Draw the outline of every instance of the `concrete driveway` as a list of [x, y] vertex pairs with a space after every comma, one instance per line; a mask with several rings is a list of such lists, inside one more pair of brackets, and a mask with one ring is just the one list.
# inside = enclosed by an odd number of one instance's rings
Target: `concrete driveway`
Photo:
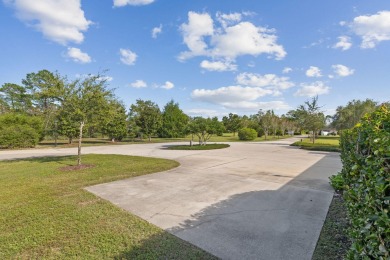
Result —
[[[195, 245], [223, 259], [311, 259], [314, 250], [334, 192], [328, 183], [328, 177], [342, 169], [338, 153], [315, 152], [297, 149], [288, 145], [298, 139], [291, 138], [286, 140], [257, 143], [230, 143], [231, 147], [226, 149], [205, 151], [176, 151], [163, 149], [170, 144], [153, 144], [87, 147], [83, 148], [83, 153], [122, 154], [158, 157], [178, 160], [182, 165], [172, 170], [94, 186], [85, 189]], [[49, 155], [58, 155], [75, 154], [77, 149], [57, 149], [10, 151], [0, 151], [0, 159], [5, 159]]]

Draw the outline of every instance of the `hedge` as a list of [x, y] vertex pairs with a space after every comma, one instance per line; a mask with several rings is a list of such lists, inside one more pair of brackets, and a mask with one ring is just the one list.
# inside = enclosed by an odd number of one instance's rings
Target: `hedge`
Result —
[[239, 130], [238, 134], [239, 140], [254, 140], [257, 136], [258, 135], [257, 131], [251, 128], [243, 128]]
[[39, 140], [39, 135], [36, 130], [31, 127], [24, 125], [13, 125], [6, 127], [2, 128], [0, 132], [0, 148], [26, 148], [35, 147]]
[[389, 208], [390, 200], [390, 106], [387, 104], [381, 106], [374, 112], [363, 117], [361, 121], [353, 129], [342, 132], [340, 142], [343, 167], [340, 174], [344, 183], [344, 195], [348, 209], [348, 213], [351, 223], [349, 234], [353, 243], [347, 255], [348, 259], [390, 259], [389, 251], [390, 249], [390, 212]]
[[43, 139], [43, 122], [39, 117], [23, 115], [23, 114], [8, 113], [6, 114], [0, 115], [0, 148], [23, 148], [34, 147], [38, 142], [38, 141]]

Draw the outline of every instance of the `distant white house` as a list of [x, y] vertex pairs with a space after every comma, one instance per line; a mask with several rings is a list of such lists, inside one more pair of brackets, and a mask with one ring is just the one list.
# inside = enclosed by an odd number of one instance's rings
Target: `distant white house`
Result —
[[331, 133], [330, 132], [329, 130], [321, 130], [321, 134], [320, 132], [321, 136], [327, 136]]
[[337, 131], [333, 129], [323, 129], [322, 131], [321, 129], [320, 135], [323, 136], [328, 136], [330, 134], [337, 133]]

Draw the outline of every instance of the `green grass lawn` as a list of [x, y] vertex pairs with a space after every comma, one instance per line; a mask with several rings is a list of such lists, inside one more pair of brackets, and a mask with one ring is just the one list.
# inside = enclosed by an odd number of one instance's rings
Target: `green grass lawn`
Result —
[[86, 186], [167, 170], [178, 166], [177, 162], [169, 160], [118, 155], [86, 155], [82, 157], [84, 164], [94, 165], [94, 167], [76, 171], [61, 171], [60, 168], [74, 165], [77, 158], [73, 156], [61, 157], [50, 157], [9, 161], [0, 161], [0, 259], [40, 259], [44, 258], [57, 259], [105, 259], [109, 258], [126, 259], [207, 259], [213, 257], [203, 251], [147, 222], [107, 202], [84, 190]]
[[319, 151], [327, 151], [340, 152], [339, 141], [339, 137], [325, 136], [321, 136], [317, 138], [316, 139], [314, 145], [312, 142], [309, 138], [303, 138], [301, 143], [301, 141], [300, 141], [293, 143], [292, 146], [298, 146], [302, 148], [303, 149]]
[[169, 150], [206, 150], [221, 149], [230, 147], [230, 145], [226, 144], [207, 144], [205, 145], [192, 145], [194, 146], [186, 145], [180, 145], [170, 146], [166, 148]]
[[[111, 145], [132, 144], [149, 143], [147, 137], [141, 140], [137, 138], [133, 139], [126, 138], [120, 142], [112, 142], [107, 138], [83, 138], [83, 146]], [[231, 133], [224, 133], [223, 136], [217, 136], [215, 135], [210, 138], [209, 142], [243, 142], [238, 139], [237, 133], [235, 136]], [[190, 135], [184, 138], [152, 138], [151, 144], [152, 143], [180, 142], [189, 142], [192, 138]], [[64, 138], [57, 139], [57, 147], [69, 148], [72, 147], [77, 147], [77, 140], [75, 139], [73, 144], [68, 144], [68, 140]], [[53, 148], [55, 144], [55, 140], [47, 138], [49, 139], [43, 141], [38, 144], [36, 148]], [[252, 141], [256, 142], [261, 141], [268, 141], [276, 140], [291, 137], [289, 136], [268, 136], [267, 140], [265, 140], [265, 136], [259, 137]], [[196, 143], [198, 139], [195, 135], [193, 141]]]

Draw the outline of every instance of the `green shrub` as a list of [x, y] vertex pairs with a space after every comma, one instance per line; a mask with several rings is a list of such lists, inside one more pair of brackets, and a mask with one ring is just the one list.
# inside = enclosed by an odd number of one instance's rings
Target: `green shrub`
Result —
[[43, 128], [43, 124], [41, 118], [33, 116], [29, 116], [21, 114], [9, 113], [7, 114], [0, 115], [0, 148], [19, 148], [34, 147], [38, 142], [38, 141], [43, 139], [44, 135]]
[[27, 126], [33, 128], [39, 136], [39, 141], [43, 140], [44, 136], [43, 122], [42, 119], [36, 116], [30, 116], [22, 114], [12, 113], [8, 113], [6, 114], [0, 115], [0, 131], [4, 131], [3, 128], [6, 127], [15, 125], [16, 126]]
[[239, 140], [254, 140], [257, 136], [258, 134], [256, 130], [249, 128], [243, 128], [239, 130], [238, 134]]
[[353, 129], [342, 131], [340, 146], [342, 150], [341, 157], [343, 164], [341, 175], [345, 184], [345, 189], [344, 194], [351, 223], [350, 236], [353, 243], [348, 255], [348, 259], [390, 259], [390, 211], [389, 207], [390, 201], [390, 109], [389, 105], [382, 105], [373, 113], [365, 116]]
[[344, 189], [344, 185], [345, 185], [343, 177], [341, 174], [337, 174], [329, 177], [331, 186], [336, 190], [340, 191]]
[[39, 135], [36, 130], [31, 127], [24, 125], [13, 125], [2, 128], [0, 132], [0, 148], [25, 148], [34, 147], [38, 143], [39, 139]]

